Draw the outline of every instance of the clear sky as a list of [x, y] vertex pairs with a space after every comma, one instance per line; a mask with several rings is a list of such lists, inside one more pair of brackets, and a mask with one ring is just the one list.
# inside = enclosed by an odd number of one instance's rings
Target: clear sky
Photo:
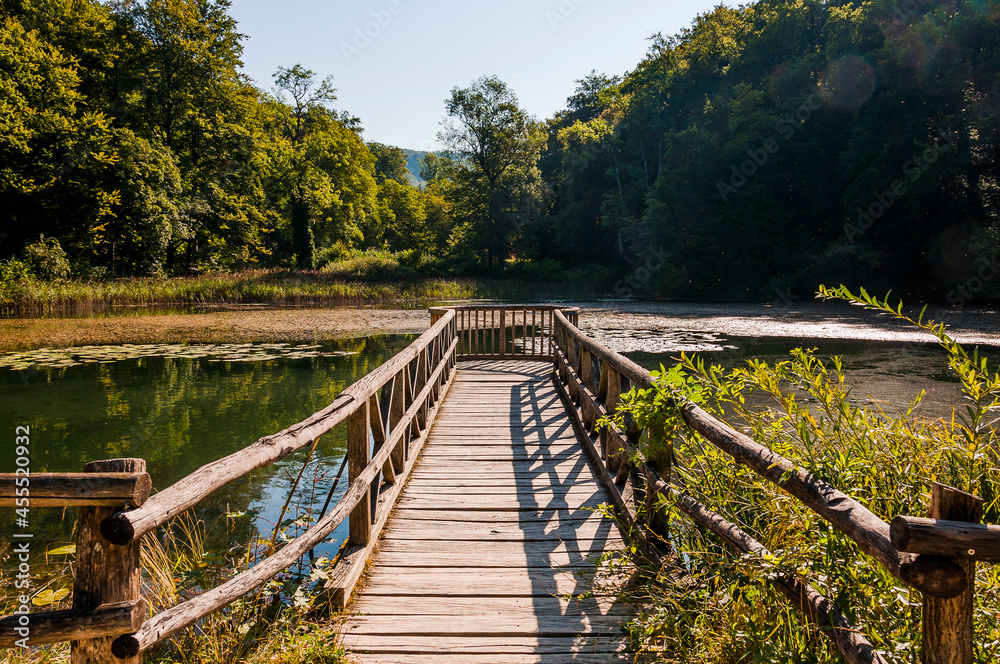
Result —
[[719, 4], [718, 0], [508, 0], [502, 2], [453, 0], [234, 0], [232, 12], [245, 35], [244, 69], [262, 89], [272, 89], [272, 75], [278, 66], [290, 66], [299, 62], [322, 77], [333, 75], [338, 94], [337, 107], [361, 118], [365, 139], [413, 149], [437, 149], [436, 135], [445, 112], [444, 101], [454, 86], [466, 86], [481, 75], [496, 74], [516, 92], [523, 107], [540, 119], [551, 117], [574, 91], [576, 81], [593, 70], [620, 75], [635, 67], [647, 51], [648, 37], [657, 32], [673, 34], [690, 25], [695, 16]]

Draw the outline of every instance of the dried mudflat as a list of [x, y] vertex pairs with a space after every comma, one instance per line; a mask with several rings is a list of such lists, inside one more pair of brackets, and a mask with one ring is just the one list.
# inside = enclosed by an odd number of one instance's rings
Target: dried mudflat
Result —
[[[935, 342], [933, 335], [905, 322], [894, 319], [887, 315], [837, 302], [780, 302], [769, 305], [753, 305], [642, 303], [635, 302], [579, 303], [581, 328], [617, 352], [641, 351], [660, 352], [721, 350], [726, 345], [726, 337], [773, 337], [906, 342]], [[942, 311], [928, 308], [926, 317], [947, 323], [949, 334], [962, 344], [1000, 346], [1000, 316], [995, 308], [971, 308]], [[920, 314], [920, 310], [910, 308], [903, 310], [915, 320]]]
[[236, 309], [194, 314], [162, 314], [75, 318], [0, 319], [0, 351], [8, 351], [90, 345], [153, 344], [193, 343], [198, 344], [291, 342], [296, 343], [310, 343], [378, 334], [402, 334], [423, 332], [431, 324], [427, 310], [393, 310], [350, 308], [263, 308], [259, 309]]

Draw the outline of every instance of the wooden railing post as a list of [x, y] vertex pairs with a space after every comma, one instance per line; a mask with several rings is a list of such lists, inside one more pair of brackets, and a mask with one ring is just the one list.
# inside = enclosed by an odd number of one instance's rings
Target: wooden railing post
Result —
[[[119, 509], [112, 507], [81, 507], [79, 515], [76, 550], [76, 570], [73, 589], [73, 609], [94, 609], [101, 605], [140, 600], [141, 581], [140, 539], [125, 545], [110, 544], [101, 534], [101, 522]], [[70, 664], [110, 664], [115, 661], [129, 664], [140, 664], [142, 656], [137, 654], [125, 659], [115, 659], [111, 646], [116, 637], [102, 637], [72, 642]], [[146, 473], [146, 461], [141, 459], [116, 459], [91, 462], [85, 465], [84, 472], [91, 473], [119, 472], [124, 473]]]
[[[951, 559], [966, 571], [968, 582], [966, 590], [955, 598], [942, 599], [924, 595], [923, 604], [923, 664], [971, 664], [973, 660], [973, 643], [974, 639], [973, 624], [975, 561]], [[930, 519], [981, 523], [983, 500], [979, 497], [933, 482], [929, 515]]]
[[506, 355], [506, 329], [507, 331], [506, 322], [506, 309], [501, 309], [500, 314], [500, 356], [503, 357]]
[[[371, 460], [371, 453], [369, 437], [370, 419], [369, 402], [365, 401], [347, 420], [347, 446], [349, 483], [353, 484], [355, 479], [363, 473]], [[354, 545], [363, 546], [367, 545], [371, 538], [372, 514], [372, 500], [370, 499], [360, 501], [349, 516], [349, 542]], [[372, 484], [377, 487], [377, 481]]]

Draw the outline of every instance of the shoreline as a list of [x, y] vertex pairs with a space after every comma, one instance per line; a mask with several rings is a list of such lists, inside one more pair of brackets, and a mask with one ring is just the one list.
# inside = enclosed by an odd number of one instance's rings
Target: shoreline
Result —
[[[101, 344], [314, 342], [383, 334], [419, 334], [429, 327], [430, 317], [427, 309], [392, 309], [352, 307], [299, 308], [294, 307], [224, 309], [199, 313], [167, 313], [96, 317], [0, 319], [0, 352]], [[882, 314], [840, 303], [806, 302], [785, 308], [763, 305], [680, 304], [642, 302], [582, 301], [566, 303], [581, 308], [581, 327], [618, 351], [636, 350], [653, 340], [667, 345], [676, 339], [682, 348], [689, 348], [692, 340], [710, 342], [715, 335], [738, 337], [777, 337], [935, 343], [934, 336]], [[964, 345], [1000, 346], [1000, 315], [991, 308], [968, 309], [948, 316], [949, 333]], [[919, 309], [908, 312], [916, 318]]]

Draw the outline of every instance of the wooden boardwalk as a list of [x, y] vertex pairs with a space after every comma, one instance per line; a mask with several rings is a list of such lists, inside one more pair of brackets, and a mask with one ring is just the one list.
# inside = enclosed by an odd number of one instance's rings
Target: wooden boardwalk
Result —
[[593, 509], [611, 500], [593, 469], [553, 383], [551, 362], [479, 360], [460, 362], [457, 375], [386, 529], [370, 574], [344, 627], [344, 643], [362, 664], [425, 664], [590, 663], [618, 661], [623, 609], [612, 600], [592, 595], [595, 557], [623, 547], [618, 527]]

